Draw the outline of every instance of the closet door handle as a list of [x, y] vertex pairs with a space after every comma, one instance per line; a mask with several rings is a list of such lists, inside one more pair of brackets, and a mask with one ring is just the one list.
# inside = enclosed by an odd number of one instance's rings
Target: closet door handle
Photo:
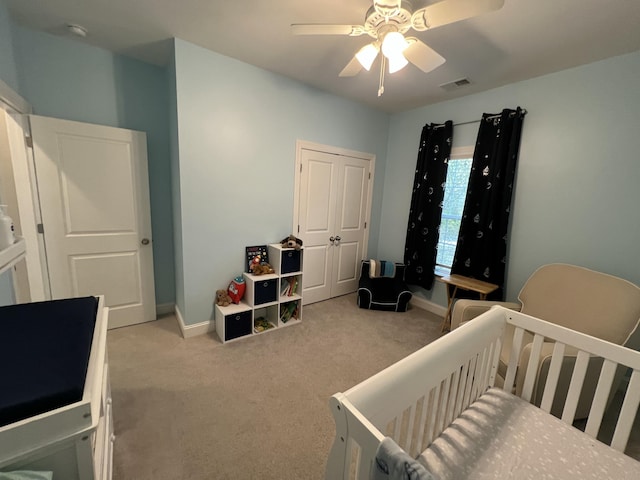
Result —
[[329, 239], [330, 242], [333, 243], [335, 242], [335, 237], [331, 236]]
[[339, 244], [340, 240], [341, 242], [341, 238], [340, 236], [336, 236], [335, 239], [334, 245], [335, 243], [336, 245]]
[[148, 238], [144, 238], [141, 240], [141, 244], [144, 245], [148, 245], [150, 242]]

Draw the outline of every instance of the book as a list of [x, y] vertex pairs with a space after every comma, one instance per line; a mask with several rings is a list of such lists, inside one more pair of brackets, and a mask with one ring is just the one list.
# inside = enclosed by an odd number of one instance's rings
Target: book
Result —
[[260, 245], [256, 246], [246, 246], [246, 272], [251, 274], [251, 264], [254, 262], [261, 264], [267, 263], [269, 262], [268, 255], [268, 250], [267, 245]]
[[281, 286], [280, 295], [282, 296], [286, 296], [290, 294], [288, 293], [291, 287], [290, 282], [286, 279], [282, 279]]

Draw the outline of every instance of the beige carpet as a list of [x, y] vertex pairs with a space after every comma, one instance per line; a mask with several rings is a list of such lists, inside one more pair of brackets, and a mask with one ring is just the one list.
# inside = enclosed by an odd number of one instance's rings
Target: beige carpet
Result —
[[222, 346], [214, 334], [182, 339], [174, 316], [146, 324], [109, 331], [108, 345], [116, 437], [114, 460], [114, 480], [215, 479], [323, 479], [326, 459], [334, 436], [334, 423], [328, 407], [329, 396], [339, 391], [343, 391], [439, 337], [441, 318], [419, 309], [403, 313], [376, 312], [357, 309], [354, 294], [303, 307], [303, 323]]

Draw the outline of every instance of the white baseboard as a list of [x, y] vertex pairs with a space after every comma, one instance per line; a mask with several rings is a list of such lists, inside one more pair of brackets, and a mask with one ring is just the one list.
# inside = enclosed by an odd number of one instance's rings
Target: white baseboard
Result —
[[183, 338], [189, 338], [200, 335], [206, 334], [210, 332], [215, 331], [215, 321], [207, 321], [191, 325], [185, 325], [183, 317], [177, 305], [175, 307], [175, 313]]
[[411, 300], [410, 299], [410, 304], [415, 307], [428, 311], [444, 318], [447, 308], [433, 302], [424, 298], [420, 297], [414, 294]]
[[164, 304], [156, 304], [156, 315], [159, 316], [171, 314], [175, 312], [175, 304], [171, 303], [168, 303]]

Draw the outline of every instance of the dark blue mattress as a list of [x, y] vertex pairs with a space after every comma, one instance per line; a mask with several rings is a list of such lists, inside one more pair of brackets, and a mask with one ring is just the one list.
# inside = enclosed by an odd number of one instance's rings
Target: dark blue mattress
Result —
[[0, 307], [0, 427], [5, 425], [79, 401], [82, 397], [95, 325], [98, 301], [94, 296], [23, 304]]

